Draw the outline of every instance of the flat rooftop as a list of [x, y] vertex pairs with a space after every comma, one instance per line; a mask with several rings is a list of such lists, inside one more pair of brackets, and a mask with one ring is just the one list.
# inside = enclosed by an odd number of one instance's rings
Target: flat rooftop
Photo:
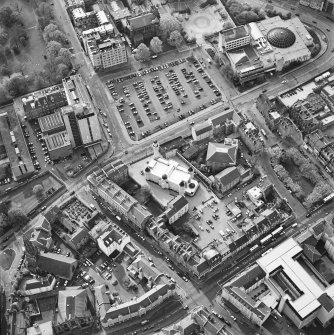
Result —
[[[290, 238], [279, 245], [266, 255], [257, 260], [257, 262], [266, 273], [271, 277], [275, 276], [274, 272], [279, 271], [284, 273], [284, 277], [293, 283], [293, 286], [300, 292], [299, 296], [293, 299], [291, 295], [289, 300], [291, 305], [300, 316], [302, 318], [307, 316], [321, 306], [321, 305], [317, 299], [324, 293], [307, 271], [306, 271], [295, 258], [304, 251], [294, 239]], [[281, 286], [279, 282], [277, 286]]]
[[44, 139], [48, 148], [49, 151], [55, 150], [65, 146], [69, 146], [71, 145], [67, 131], [63, 131], [58, 133], [47, 136], [44, 136]]
[[245, 37], [249, 35], [248, 31], [246, 30], [244, 26], [239, 26], [234, 28], [233, 28], [223, 31], [222, 34], [225, 39], [226, 42], [228, 42], [239, 39]]
[[39, 118], [38, 121], [42, 132], [47, 132], [64, 126], [63, 118], [62, 117], [62, 113], [59, 111], [56, 112]]
[[3, 108], [0, 112], [0, 131], [2, 139], [7, 155], [9, 159], [13, 175], [15, 179], [21, 177], [26, 174], [35, 172], [31, 157], [29, 153], [19, 120], [13, 108], [12, 107], [7, 109], [3, 112]]

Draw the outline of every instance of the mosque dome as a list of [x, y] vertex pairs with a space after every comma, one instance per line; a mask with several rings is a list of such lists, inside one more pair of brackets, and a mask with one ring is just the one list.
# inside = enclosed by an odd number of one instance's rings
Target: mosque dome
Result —
[[287, 28], [280, 27], [278, 28], [274, 28], [270, 30], [267, 34], [267, 39], [270, 44], [275, 47], [280, 48], [286, 48], [290, 47], [295, 43], [296, 37], [294, 33], [292, 31]]

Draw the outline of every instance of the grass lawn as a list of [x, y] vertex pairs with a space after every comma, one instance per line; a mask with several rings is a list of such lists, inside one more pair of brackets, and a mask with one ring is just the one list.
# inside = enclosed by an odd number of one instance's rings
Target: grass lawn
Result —
[[[43, 54], [45, 54], [45, 44], [41, 32], [38, 28], [38, 24], [36, 16], [34, 10], [34, 6], [27, 2], [22, 0], [17, 0], [16, 2], [22, 10], [20, 14], [21, 19], [25, 25], [25, 29], [29, 37], [28, 46], [20, 48], [21, 52], [19, 55], [13, 55], [12, 59], [8, 59], [8, 64], [10, 68], [20, 69], [25, 75], [30, 74], [41, 71], [45, 63], [44, 59]], [[14, 5], [16, 3], [11, 0], [6, 0], [2, 6], [11, 6], [14, 12]], [[9, 45], [8, 41], [6, 45]], [[0, 80], [3, 78], [0, 76]]]
[[39, 202], [37, 198], [33, 192], [34, 185], [41, 184], [46, 192], [52, 188], [54, 189], [54, 192], [62, 187], [62, 184], [57, 181], [51, 174], [47, 174], [35, 179], [23, 187], [19, 188], [8, 195], [6, 200], [11, 200], [11, 207], [19, 208], [26, 214], [28, 213], [37, 206]]
[[0, 265], [5, 271], [9, 270], [11, 266], [16, 254], [14, 250], [12, 249], [7, 249], [0, 253]]

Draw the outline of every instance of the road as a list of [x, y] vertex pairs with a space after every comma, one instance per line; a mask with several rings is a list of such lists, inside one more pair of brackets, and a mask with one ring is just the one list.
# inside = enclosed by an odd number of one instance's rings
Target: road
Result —
[[[90, 167], [78, 177], [71, 180], [66, 180], [65, 183], [69, 191], [78, 190], [87, 183], [85, 176], [97, 165], [102, 163], [109, 158], [114, 149], [114, 158], [121, 157], [126, 163], [130, 162], [136, 157], [146, 154], [154, 140], [163, 138], [167, 139], [180, 135], [184, 136], [190, 133], [189, 121], [184, 120], [146, 138], [137, 143], [130, 140], [125, 129], [120, 124], [119, 116], [115, 109], [115, 105], [101, 80], [94, 72], [82, 49], [75, 32], [64, 8], [63, 0], [54, 2], [55, 13], [62, 23], [63, 30], [67, 32], [75, 53], [75, 63], [80, 65], [80, 72], [87, 82], [94, 97], [94, 104], [108, 114], [108, 124], [113, 136], [113, 142], [109, 153], [96, 161], [95, 166]], [[316, 13], [312, 12], [317, 19], [317, 26], [327, 34], [328, 48], [324, 55], [281, 77], [278, 76], [268, 83], [251, 91], [232, 97], [231, 101], [235, 106], [247, 104], [258, 97], [264, 87], [268, 90], [268, 94], [272, 96], [278, 95], [281, 91], [303, 82], [324, 71], [334, 64], [334, 56], [331, 51], [334, 47], [334, 33], [326, 33], [326, 28], [333, 30], [334, 24]], [[148, 240], [143, 242], [137, 239], [137, 243], [150, 253], [160, 271], [167, 273], [176, 278], [179, 286], [186, 294], [185, 302], [191, 307], [198, 305], [213, 307], [213, 303], [220, 289], [217, 281], [226, 280], [232, 276], [238, 271], [254, 262], [259, 253], [249, 255], [240, 261], [238, 266], [209, 277], [203, 286], [195, 282], [185, 282], [169, 269], [166, 263], [161, 261], [161, 258], [152, 251]], [[328, 204], [315, 213], [313, 217], [306, 220], [304, 208], [289, 194], [273, 172], [267, 154], [260, 156], [261, 164], [265, 169], [281, 195], [287, 198], [296, 213], [301, 226], [308, 224], [317, 218], [323, 217], [331, 208], [333, 204]], [[193, 116], [188, 120], [199, 122], [216, 113], [216, 108], [210, 108]], [[166, 321], [161, 321], [160, 326], [177, 320], [185, 314], [180, 313], [175, 313]], [[301, 10], [303, 21], [312, 24], [308, 10]], [[255, 122], [262, 125], [263, 121], [260, 115], [255, 114]], [[156, 323], [163, 319], [165, 315], [159, 315], [151, 320]], [[289, 82], [285, 87], [281, 85], [282, 77]], [[137, 330], [138, 325], [133, 326], [133, 330]], [[132, 326], [126, 331], [132, 331]], [[129, 154], [124, 154], [126, 149]], [[231, 90], [230, 96], [234, 95]], [[234, 333], [238, 333], [236, 328]]]

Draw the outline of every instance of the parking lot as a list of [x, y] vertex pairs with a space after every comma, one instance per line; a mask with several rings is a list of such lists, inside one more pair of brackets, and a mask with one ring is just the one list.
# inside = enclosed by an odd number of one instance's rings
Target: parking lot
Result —
[[193, 57], [185, 59], [180, 59], [170, 63], [145, 69], [126, 77], [114, 79], [106, 83], [111, 94], [116, 103], [117, 109], [130, 136], [134, 140], [138, 140], [149, 135], [219, 102], [221, 99], [221, 93], [211, 80], [203, 68], [205, 65], [202, 60], [199, 61]]

